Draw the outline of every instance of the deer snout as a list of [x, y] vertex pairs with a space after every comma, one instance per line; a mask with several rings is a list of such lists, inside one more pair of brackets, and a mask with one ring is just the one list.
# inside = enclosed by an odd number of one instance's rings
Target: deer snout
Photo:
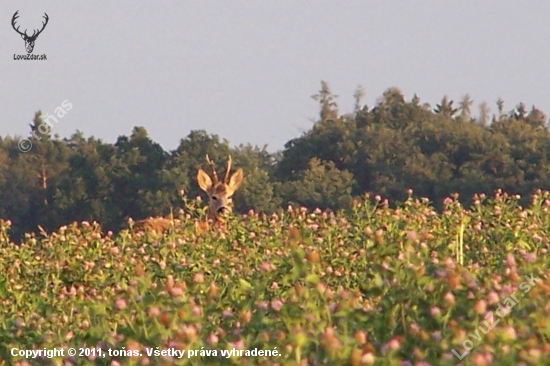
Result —
[[223, 207], [218, 208], [217, 212], [219, 213], [217, 214], [225, 214], [229, 213], [229, 209], [227, 207], [223, 206]]

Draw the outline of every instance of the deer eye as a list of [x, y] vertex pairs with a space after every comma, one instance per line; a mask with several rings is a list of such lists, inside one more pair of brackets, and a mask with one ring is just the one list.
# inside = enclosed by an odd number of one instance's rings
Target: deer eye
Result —
[[217, 200], [219, 198], [216, 196], [212, 196], [213, 201], [214, 200]]

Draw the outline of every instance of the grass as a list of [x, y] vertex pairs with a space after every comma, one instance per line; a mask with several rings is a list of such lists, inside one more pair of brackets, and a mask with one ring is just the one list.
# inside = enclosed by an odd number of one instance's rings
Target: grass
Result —
[[[409, 199], [394, 210], [378, 199], [355, 202], [351, 210], [335, 214], [298, 208], [274, 216], [251, 214], [229, 219], [226, 232], [197, 230], [195, 215], [200, 215], [192, 204], [187, 206], [179, 222], [166, 232], [127, 230], [117, 236], [102, 233], [97, 224], [78, 223], [41, 237], [28, 236], [19, 248], [9, 242], [9, 222], [0, 221], [0, 358], [5, 364], [144, 365], [176, 364], [191, 365], [538, 365], [550, 364], [550, 291], [548, 250], [550, 241], [550, 194], [537, 191], [529, 208], [519, 207], [517, 197], [497, 192], [494, 197], [477, 196], [471, 210], [464, 209], [455, 197], [446, 199], [444, 210], [439, 214], [424, 200]], [[65, 357], [27, 358], [12, 355], [14, 347], [19, 350], [48, 349], [63, 347]], [[162, 349], [187, 350], [183, 357], [157, 356]], [[68, 347], [92, 349], [81, 356], [67, 357]], [[258, 355], [259, 350], [272, 354]]]

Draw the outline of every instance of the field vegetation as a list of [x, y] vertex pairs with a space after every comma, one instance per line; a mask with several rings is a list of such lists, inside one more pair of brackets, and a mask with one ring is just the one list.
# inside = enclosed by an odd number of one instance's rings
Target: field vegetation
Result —
[[[129, 230], [118, 233], [103, 232], [96, 223], [76, 222], [51, 233], [26, 235], [18, 247], [9, 238], [10, 221], [0, 222], [0, 301], [0, 357], [5, 364], [136, 365], [182, 364], [200, 365], [550, 365], [550, 263], [549, 259], [550, 193], [536, 191], [528, 207], [520, 207], [521, 198], [498, 191], [492, 196], [474, 195], [470, 209], [464, 208], [456, 195], [444, 199], [441, 211], [436, 211], [427, 200], [410, 197], [394, 208], [378, 196], [353, 200], [349, 208], [336, 212], [295, 207], [270, 215], [251, 213], [231, 217], [225, 230], [205, 230], [200, 221], [204, 216], [203, 202], [187, 200], [178, 220], [166, 232]], [[30, 359], [12, 355], [12, 349], [35, 350], [54, 347], [102, 349], [103, 355]], [[147, 356], [150, 351], [168, 349], [199, 351], [191, 358]], [[237, 356], [235, 351], [256, 349], [274, 352], [269, 356]], [[142, 354], [137, 356], [108, 356], [109, 349]], [[222, 350], [233, 351], [233, 357], [222, 357]]]

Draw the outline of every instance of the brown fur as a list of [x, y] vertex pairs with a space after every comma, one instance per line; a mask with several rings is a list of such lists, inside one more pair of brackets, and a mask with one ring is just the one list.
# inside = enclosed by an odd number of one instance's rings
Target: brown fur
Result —
[[149, 218], [137, 221], [133, 225], [133, 231], [154, 231], [158, 233], [162, 233], [168, 230], [176, 224], [180, 220], [174, 220], [170, 218], [156, 217], [149, 217]]

